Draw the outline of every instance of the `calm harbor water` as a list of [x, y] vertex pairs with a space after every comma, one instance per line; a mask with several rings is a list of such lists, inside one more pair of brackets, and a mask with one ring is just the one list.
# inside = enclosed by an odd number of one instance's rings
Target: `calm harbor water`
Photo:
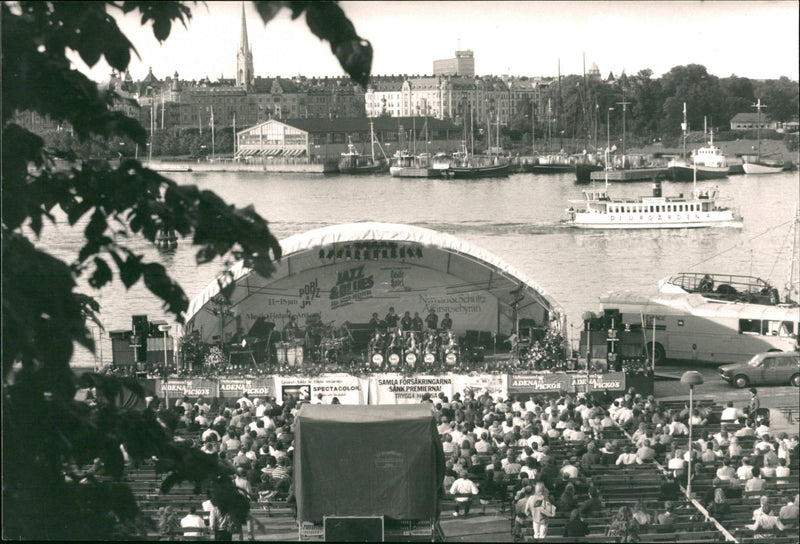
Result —
[[[577, 334], [585, 310], [599, 310], [598, 296], [608, 291], [629, 290], [646, 293], [656, 291], [658, 279], [683, 271], [749, 274], [761, 277], [782, 290], [787, 278], [791, 248], [789, 233], [795, 204], [800, 196], [800, 180], [796, 172], [764, 176], [738, 176], [697, 184], [701, 187], [717, 186], [744, 217], [744, 229], [727, 228], [625, 231], [582, 231], [560, 225], [569, 200], [580, 199], [583, 187], [574, 184], [574, 174], [552, 175], [518, 174], [505, 178], [479, 180], [405, 179], [377, 176], [339, 176], [208, 172], [168, 174], [177, 181], [213, 190], [229, 202], [241, 207], [251, 204], [267, 220], [278, 238], [329, 225], [367, 220], [408, 224], [450, 233], [495, 254], [530, 276], [565, 309], [571, 329]], [[147, 314], [152, 319], [168, 319], [158, 300], [139, 284], [127, 292], [118, 281], [98, 294], [105, 330], [130, 329], [132, 314]], [[222, 261], [197, 267], [194, 249], [184, 240], [174, 254], [160, 254], [143, 241], [133, 237], [131, 247], [163, 263], [171, 275], [182, 284], [190, 300], [226, 267]], [[39, 244], [63, 259], [76, 256], [82, 230], [61, 224], [47, 227]], [[609, 191], [612, 197], [651, 195], [651, 183], [612, 184]], [[663, 182], [665, 197], [692, 190], [691, 184]], [[90, 365], [100, 356], [78, 350], [74, 361]], [[111, 360], [110, 341], [102, 342], [102, 361]], [[81, 277], [83, 291], [92, 292]]]

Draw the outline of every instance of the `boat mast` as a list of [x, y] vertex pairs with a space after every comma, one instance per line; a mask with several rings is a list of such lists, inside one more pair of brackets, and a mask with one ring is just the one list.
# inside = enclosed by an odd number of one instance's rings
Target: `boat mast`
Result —
[[626, 114], [627, 106], [630, 102], [625, 101], [624, 92], [624, 86], [622, 92], [622, 102], [618, 102], [617, 104], [622, 106], [622, 152], [623, 168], [625, 163], [625, 152], [626, 130]]
[[535, 99], [533, 99], [531, 106], [532, 106], [531, 110], [532, 132], [532, 153], [535, 157], [536, 152], [535, 149]]
[[375, 144], [374, 129], [373, 122], [374, 121], [370, 120], [370, 124], [371, 146], [371, 152], [373, 165], [375, 163], [374, 142]]
[[[474, 156], [474, 125], [473, 110], [472, 105], [470, 102], [470, 156]], [[466, 151], [466, 145], [465, 147], [465, 153]]]
[[487, 150], [490, 161], [491, 162], [492, 153], [491, 148], [491, 115], [490, 111], [487, 111]]
[[686, 158], [686, 146], [687, 132], [688, 126], [687, 119], [686, 104], [684, 101], [683, 106], [683, 120], [681, 124], [681, 127], [683, 135], [683, 158]]
[[757, 121], [757, 161], [761, 161], [760, 153], [761, 149], [760, 144], [760, 129], [761, 121], [760, 113], [762, 108], [766, 108], [766, 105], [761, 105], [760, 98], [757, 100], [757, 104], [750, 106], [757, 108], [757, 116], [758, 114]]
[[[800, 297], [800, 277], [795, 278], [795, 269], [800, 261], [798, 257], [798, 236], [800, 233], [800, 203], [796, 203], [794, 213], [790, 236], [790, 242], [792, 245], [792, 253], [789, 264], [787, 283], [785, 287], [784, 301], [788, 303], [791, 301], [797, 302]], [[800, 274], [800, 268], [797, 273]]]

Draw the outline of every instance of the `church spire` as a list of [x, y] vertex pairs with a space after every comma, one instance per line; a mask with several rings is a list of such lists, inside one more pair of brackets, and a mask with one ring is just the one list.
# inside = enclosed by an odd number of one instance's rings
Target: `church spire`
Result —
[[254, 75], [252, 51], [248, 39], [244, 3], [242, 3], [242, 17], [240, 41], [236, 56], [237, 63], [236, 72], [236, 86], [249, 86], [254, 84]]
[[246, 52], [250, 51], [250, 47], [248, 39], [247, 30], [245, 11], [244, 3], [242, 3], [241, 35], [240, 38], [239, 51]]

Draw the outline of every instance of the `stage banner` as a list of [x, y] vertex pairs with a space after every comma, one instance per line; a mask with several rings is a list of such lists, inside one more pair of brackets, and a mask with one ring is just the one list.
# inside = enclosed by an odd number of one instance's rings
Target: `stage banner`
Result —
[[[601, 391], [605, 390], [614, 391], [626, 391], [626, 380], [624, 372], [609, 372], [611, 373], [592, 374], [588, 375], [590, 391]], [[570, 392], [586, 391], [587, 374], [582, 373], [577, 374], [570, 374], [572, 380]]]
[[159, 393], [166, 399], [181, 397], [185, 395], [193, 398], [203, 396], [211, 398], [218, 396], [218, 384], [216, 380], [196, 379], [170, 379], [161, 381]]
[[453, 375], [453, 390], [460, 393], [463, 400], [469, 390], [474, 392], [476, 398], [488, 391], [492, 396], [497, 395], [507, 398], [508, 394], [507, 375], [503, 374], [494, 374], [492, 375]]
[[566, 391], [570, 389], [571, 385], [571, 378], [565, 373], [553, 373], [549, 374], [521, 375], [508, 375], [508, 394], [523, 393], [542, 393]]
[[275, 386], [273, 377], [267, 377], [263, 378], [219, 378], [219, 396], [223, 398], [240, 398], [245, 392], [252, 398], [271, 396], [275, 396]]
[[307, 377], [298, 376], [288, 377], [275, 377], [275, 388], [278, 394], [278, 398], [285, 400], [290, 395], [300, 399], [317, 403], [318, 395], [322, 394], [322, 403], [329, 404], [335, 396], [341, 404], [366, 404], [369, 380], [345, 374], [326, 374], [321, 376]]
[[[552, 373], [548, 374], [522, 375], [508, 375], [508, 394], [523, 393], [569, 392], [571, 393], [586, 391], [587, 374], [583, 373]], [[590, 374], [588, 378], [591, 390], [600, 391], [607, 389], [611, 391], [625, 391], [625, 376], [622, 371], [602, 374]]]
[[369, 388], [369, 404], [412, 404], [420, 402], [426, 393], [434, 400], [441, 391], [450, 399], [455, 391], [453, 383], [453, 375], [431, 376], [423, 376], [405, 377], [400, 374], [381, 374], [371, 378]]

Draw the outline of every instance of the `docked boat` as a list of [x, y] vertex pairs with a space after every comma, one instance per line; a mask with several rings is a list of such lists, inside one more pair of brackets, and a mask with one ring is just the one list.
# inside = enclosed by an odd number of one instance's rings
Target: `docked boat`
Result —
[[449, 177], [457, 179], [472, 179], [490, 177], [503, 177], [508, 176], [509, 170], [508, 160], [490, 156], [480, 159], [474, 156], [470, 156], [466, 149], [466, 145], [464, 142], [462, 151], [453, 154], [453, 159], [449, 169], [445, 171]]
[[389, 169], [391, 177], [419, 178], [431, 178], [442, 177], [442, 169], [434, 168], [427, 156], [416, 156], [406, 151], [396, 153], [392, 160], [392, 164]]
[[659, 280], [659, 293], [697, 293], [709, 299], [727, 302], [738, 302], [768, 305], [776, 305], [781, 303], [780, 296], [777, 288], [760, 278], [751, 276], [709, 273], [684, 272]]
[[784, 163], [782, 159], [771, 159], [760, 155], [752, 156], [745, 155], [743, 158], [742, 168], [745, 174], [772, 174], [782, 172], [784, 169]]
[[574, 158], [564, 154], [554, 154], [552, 155], [538, 156], [521, 164], [521, 171], [524, 172], [542, 174], [555, 174], [572, 172], [575, 168], [575, 162]]
[[766, 106], [762, 105], [759, 98], [755, 106], [758, 112], [757, 131], [757, 154], [754, 156], [743, 156], [743, 161], [742, 168], [746, 174], [773, 174], [782, 172], [784, 169], [784, 164], [782, 156], [773, 156], [770, 158], [761, 155], [760, 134], [760, 116], [761, 108]]
[[353, 144], [351, 140], [349, 140], [347, 152], [342, 153], [338, 164], [340, 173], [349, 174], [369, 174], [385, 172], [389, 169], [388, 159], [375, 159], [375, 141], [372, 121], [370, 124], [371, 132], [371, 157], [366, 157], [360, 154]]
[[730, 169], [726, 158], [720, 149], [713, 144], [713, 130], [708, 145], [697, 149], [690, 160], [680, 158], [671, 160], [668, 164], [668, 176], [673, 181], [693, 181], [696, 168], [696, 179], [701, 180], [718, 179], [728, 177]]

